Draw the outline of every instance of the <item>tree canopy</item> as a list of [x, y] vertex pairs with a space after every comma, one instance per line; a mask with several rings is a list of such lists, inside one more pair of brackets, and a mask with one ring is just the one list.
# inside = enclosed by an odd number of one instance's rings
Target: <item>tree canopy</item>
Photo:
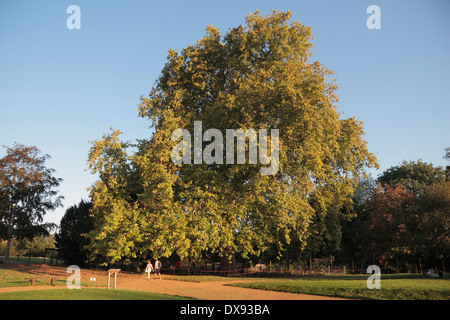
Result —
[[6, 148], [6, 155], [0, 159], [0, 221], [3, 228], [3, 234], [0, 235], [8, 241], [6, 253], [6, 260], [8, 260], [11, 239], [15, 237], [20, 239], [26, 237], [31, 239], [38, 234], [47, 234], [49, 227], [53, 227], [53, 225], [43, 223], [43, 216], [49, 211], [51, 211], [61, 205], [62, 196], [58, 196], [58, 191], [53, 189], [59, 186], [63, 179], [53, 177], [55, 170], [45, 166], [46, 161], [51, 157], [48, 155], [42, 155], [39, 149], [34, 146], [27, 146], [15, 143], [14, 146]]
[[423, 192], [426, 187], [434, 183], [444, 182], [446, 179], [446, 171], [441, 167], [436, 167], [429, 163], [419, 160], [417, 161], [403, 162], [399, 165], [391, 167], [386, 170], [378, 177], [377, 182], [382, 184], [387, 184], [391, 186], [401, 186], [412, 192], [419, 193]]
[[[208, 26], [204, 37], [180, 51], [169, 50], [168, 60], [148, 97], [142, 97], [138, 110], [139, 116], [150, 119], [154, 132], [150, 139], [138, 140], [135, 144], [119, 140], [120, 131], [115, 130], [93, 143], [88, 159], [90, 171], [100, 176], [91, 189], [95, 230], [90, 233], [92, 254], [105, 256], [110, 263], [125, 257], [167, 257], [173, 254], [197, 261], [206, 251], [223, 255], [236, 251], [243, 256], [258, 255], [274, 245], [280, 257], [289, 243], [296, 241], [301, 249], [305, 247], [311, 234], [319, 232], [312, 221], [325, 221], [329, 215], [340, 215], [339, 207], [350, 201], [353, 190], [367, 167], [377, 167], [375, 156], [368, 151], [361, 122], [351, 118], [342, 118], [337, 110], [336, 84], [332, 77], [333, 73], [319, 62], [311, 60], [311, 29], [296, 21], [290, 22], [291, 12], [277, 12], [265, 17], [256, 12], [246, 17], [246, 25], [230, 29], [223, 37], [214, 26]], [[172, 141], [172, 132], [181, 128], [202, 143], [202, 151], [210, 145], [204, 136], [195, 136], [194, 121], [201, 121], [204, 129], [215, 128], [224, 135], [227, 129], [279, 130], [279, 147], [278, 170], [274, 175], [261, 175], [264, 163], [225, 164], [209, 163], [192, 164], [174, 163], [170, 156], [178, 141]], [[221, 146], [225, 151], [231, 142], [226, 140]], [[130, 146], [136, 150], [129, 155]], [[267, 143], [275, 143], [271, 137]]]
[[83, 200], [81, 200], [79, 204], [69, 207], [65, 212], [60, 224], [59, 232], [55, 234], [56, 245], [58, 249], [58, 255], [69, 263], [81, 266], [85, 264], [88, 260], [88, 253], [86, 247], [89, 243], [89, 240], [86, 235], [93, 229], [92, 217], [90, 215], [90, 210], [92, 206], [90, 202]]
[[382, 172], [375, 183], [374, 179], [369, 179], [361, 181], [355, 192], [353, 209], [356, 218], [342, 224], [343, 233], [342, 250], [339, 254], [341, 261], [355, 260], [362, 261], [370, 261], [386, 268], [390, 268], [396, 272], [405, 271], [414, 271], [414, 265], [421, 270], [431, 267], [445, 269], [448, 264], [448, 258], [450, 247], [448, 227], [450, 222], [450, 182], [446, 180], [445, 174], [442, 167], [419, 161], [404, 162], [400, 165], [391, 167]]

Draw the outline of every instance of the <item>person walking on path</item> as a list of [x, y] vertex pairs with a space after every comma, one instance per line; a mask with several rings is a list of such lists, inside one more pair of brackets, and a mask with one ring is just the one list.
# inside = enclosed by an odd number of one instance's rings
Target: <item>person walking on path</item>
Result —
[[150, 261], [149, 260], [145, 270], [146, 271], [148, 280], [152, 279], [151, 278], [151, 272], [153, 271], [153, 267]]
[[157, 259], [156, 258], [155, 265], [155, 280], [157, 275], [159, 276], [159, 279], [161, 279], [160, 270], [162, 266], [162, 263]]

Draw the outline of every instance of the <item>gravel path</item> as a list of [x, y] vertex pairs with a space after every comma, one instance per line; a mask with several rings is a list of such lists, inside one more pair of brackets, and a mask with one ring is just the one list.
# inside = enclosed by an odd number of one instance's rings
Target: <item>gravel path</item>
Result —
[[[239, 282], [258, 281], [246, 279], [240, 280], [201, 282], [193, 282], [172, 280], [162, 279], [154, 279], [148, 280], [145, 274], [139, 274], [119, 273], [117, 280], [117, 289], [122, 289], [144, 291], [185, 297], [189, 297], [202, 300], [342, 300], [344, 299], [322, 296], [279, 292], [228, 286], [227, 284]], [[55, 267], [30, 266], [23, 272], [31, 272], [35, 275], [43, 274], [47, 277], [51, 274], [64, 278], [68, 276], [65, 272], [65, 268]], [[62, 285], [52, 286], [29, 286], [22, 287], [10, 287], [0, 288], [0, 293], [5, 292], [36, 290], [63, 289], [67, 287]], [[90, 277], [96, 276], [97, 280], [97, 285], [106, 286], [106, 276], [104, 271], [82, 270], [82, 281], [89, 281]]]
[[[137, 275], [133, 277], [119, 277], [117, 281], [117, 289], [123, 289], [145, 291], [163, 294], [175, 295], [185, 297], [190, 297], [202, 300], [344, 300], [338, 298], [300, 294], [279, 292], [228, 286], [226, 284], [232, 283], [237, 281], [196, 282], [178, 281], [174, 280], [154, 279], [148, 280], [145, 275], [141, 276]], [[244, 280], [241, 282], [246, 282], [249, 280]]]

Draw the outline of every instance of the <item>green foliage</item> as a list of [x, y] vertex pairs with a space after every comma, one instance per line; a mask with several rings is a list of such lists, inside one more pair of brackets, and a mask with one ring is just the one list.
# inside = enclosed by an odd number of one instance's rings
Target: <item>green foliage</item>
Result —
[[18, 241], [16, 249], [19, 256], [24, 256], [29, 255], [34, 256], [38, 256], [43, 257], [46, 253], [45, 249], [51, 248], [55, 248], [55, 235], [39, 235], [30, 240], [26, 238]]
[[[16, 248], [17, 242], [17, 241], [13, 239], [10, 243], [9, 246], [9, 252], [10, 256], [16, 256], [17, 254]], [[0, 240], [0, 256], [5, 256], [7, 247], [8, 247], [8, 242], [5, 240]]]
[[[172, 254], [198, 261], [206, 251], [223, 255], [236, 251], [243, 257], [259, 255], [269, 248], [274, 248], [279, 258], [291, 242], [296, 242], [300, 251], [305, 247], [310, 236], [318, 233], [322, 237], [339, 237], [338, 218], [344, 214], [338, 209], [350, 201], [354, 186], [364, 174], [364, 168], [377, 166], [375, 156], [368, 152], [361, 123], [353, 118], [341, 120], [335, 106], [337, 99], [332, 73], [317, 61], [311, 61], [311, 29], [297, 22], [289, 22], [291, 12], [276, 12], [264, 18], [257, 12], [246, 17], [246, 25], [230, 29], [222, 38], [218, 29], [209, 25], [203, 38], [179, 52], [170, 49], [168, 60], [148, 98], [141, 98], [138, 115], [150, 119], [155, 130], [150, 140], [140, 140], [134, 145], [119, 140], [120, 131], [114, 131], [93, 143], [88, 161], [90, 170], [101, 177], [91, 189], [95, 228], [90, 234], [92, 254], [104, 256], [112, 263], [124, 257], [168, 257]], [[171, 160], [171, 151], [176, 143], [170, 139], [174, 129], [185, 128], [193, 135], [193, 121], [202, 121], [203, 128], [215, 128], [224, 133], [226, 129], [278, 129], [280, 134], [279, 172], [271, 177], [260, 175], [261, 163], [236, 165], [174, 164]], [[328, 221], [327, 231], [318, 231], [320, 221]], [[132, 146], [138, 150], [128, 156], [127, 149]]]
[[49, 155], [41, 155], [39, 148], [32, 146], [30, 147], [19, 144], [13, 146], [6, 149], [6, 155], [0, 159], [0, 195], [1, 199], [0, 204], [0, 236], [8, 241], [6, 252], [6, 260], [8, 260], [9, 254], [10, 242], [13, 237], [20, 239], [25, 238], [32, 239], [35, 235], [42, 234], [48, 234], [48, 230], [54, 227], [54, 224], [43, 224], [43, 216], [48, 212], [62, 205], [61, 200], [62, 198], [54, 188], [59, 186], [62, 180], [53, 176], [55, 170], [45, 167], [46, 161], [50, 158]]
[[83, 200], [79, 204], [69, 207], [66, 211], [61, 221], [59, 231], [55, 236], [56, 244], [58, 248], [58, 255], [69, 263], [81, 266], [85, 264], [88, 259], [88, 253], [86, 247], [90, 242], [87, 235], [93, 228], [93, 220], [90, 215], [91, 203]]
[[435, 183], [444, 182], [446, 179], [446, 175], [445, 170], [441, 167], [435, 167], [431, 164], [420, 161], [415, 162], [414, 161], [408, 162], [404, 161], [401, 165], [391, 167], [385, 171], [378, 177], [377, 182], [383, 185], [387, 184], [391, 186], [401, 186], [412, 192], [419, 194], [429, 185]]
[[[404, 162], [402, 166], [391, 167], [380, 175], [378, 187], [375, 187], [373, 180], [362, 181], [355, 192], [354, 211], [356, 218], [348, 222], [343, 222], [342, 261], [347, 261], [351, 259], [357, 263], [371, 262], [394, 269], [415, 270], [414, 265], [423, 270], [431, 267], [441, 269], [447, 268], [450, 251], [449, 231], [450, 215], [450, 182], [445, 181], [445, 176], [441, 167], [437, 167], [419, 161], [415, 162]], [[387, 181], [393, 185], [386, 184]]]
[[450, 236], [449, 232], [450, 228], [450, 181], [429, 185], [424, 194], [418, 200], [418, 216], [417, 214], [418, 223], [417, 230], [414, 235], [415, 243], [415, 252], [426, 261], [431, 262], [437, 259], [448, 259], [450, 256]]

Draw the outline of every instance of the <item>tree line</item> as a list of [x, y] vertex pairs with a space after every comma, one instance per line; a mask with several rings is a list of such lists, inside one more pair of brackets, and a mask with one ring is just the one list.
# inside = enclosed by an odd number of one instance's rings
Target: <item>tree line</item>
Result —
[[[276, 244], [269, 246], [260, 256], [252, 255], [245, 257], [238, 255], [237, 259], [241, 262], [251, 261], [274, 262], [300, 265], [306, 268], [310, 266], [312, 260], [325, 258], [337, 265], [347, 265], [347, 270], [356, 269], [364, 269], [368, 265], [375, 264], [390, 272], [412, 272], [434, 268], [445, 270], [449, 268], [450, 240], [449, 234], [450, 212], [450, 183], [448, 174], [440, 167], [420, 161], [404, 162], [400, 165], [389, 168], [376, 179], [370, 178], [361, 180], [356, 187], [351, 207], [340, 207], [339, 211], [331, 212], [324, 218], [317, 216], [310, 227], [307, 245], [302, 249], [298, 240], [285, 244], [285, 249], [280, 256]], [[84, 200], [68, 209], [61, 223], [60, 231], [56, 236], [57, 244], [63, 257], [74, 263], [82, 264], [89, 260], [89, 240], [87, 236], [94, 228], [94, 220], [90, 213], [91, 203]], [[205, 251], [196, 262], [217, 262], [221, 257]], [[177, 255], [168, 257], [173, 261], [181, 259]], [[140, 259], [150, 258], [151, 253], [147, 252]]]
[[[280, 256], [276, 244], [270, 245], [260, 256], [252, 255], [245, 258], [239, 255], [237, 260], [270, 261], [308, 266], [313, 259], [326, 258], [338, 265], [346, 265], [350, 268], [362, 269], [369, 264], [376, 264], [393, 272], [423, 270], [429, 268], [448, 269], [450, 245], [449, 229], [450, 215], [450, 189], [449, 168], [445, 169], [420, 161], [409, 161], [387, 169], [375, 179], [371, 177], [360, 180], [356, 186], [350, 206], [344, 206], [335, 211], [329, 211], [325, 218], [318, 215], [311, 224], [307, 245], [302, 249], [298, 241], [285, 243], [285, 249]], [[8, 240], [16, 240], [15, 250], [20, 254], [25, 255], [32, 251], [34, 255], [43, 253], [48, 246], [59, 248], [59, 256], [71, 264], [85, 265], [93, 262], [100, 263], [109, 261], [101, 257], [96, 261], [90, 261], [89, 245], [91, 241], [89, 235], [95, 228], [95, 219], [92, 214], [92, 201], [88, 199], [66, 209], [57, 233], [48, 237], [53, 229], [48, 225], [33, 225], [31, 218], [28, 224], [12, 226], [13, 232], [6, 232], [6, 223], [2, 219], [2, 238]], [[220, 256], [205, 252], [198, 260], [216, 262]], [[150, 258], [150, 252], [140, 258]], [[16, 149], [24, 149], [24, 146], [16, 145]], [[179, 256], [174, 255], [171, 260], [178, 260]], [[21, 219], [21, 214], [16, 219]]]

